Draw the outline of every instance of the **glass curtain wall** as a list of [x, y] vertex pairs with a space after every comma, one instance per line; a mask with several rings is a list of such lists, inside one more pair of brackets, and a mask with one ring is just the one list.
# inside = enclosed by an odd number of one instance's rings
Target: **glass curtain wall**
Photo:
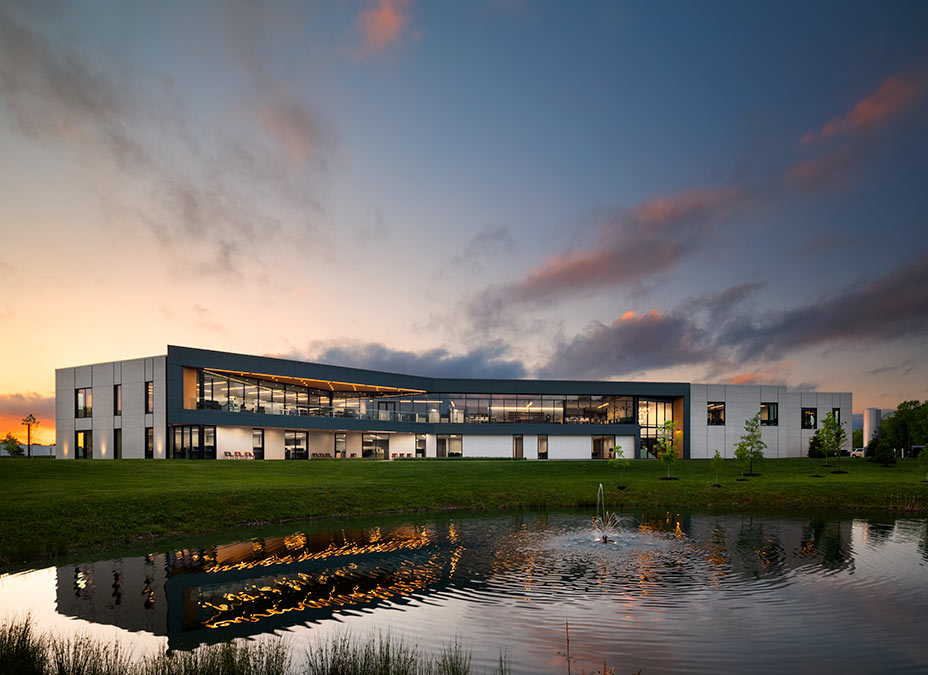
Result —
[[304, 431], [286, 431], [284, 435], [285, 455], [285, 460], [306, 460], [309, 458], [308, 451], [308, 433]]
[[658, 449], [657, 443], [663, 432], [663, 426], [666, 421], [673, 420], [673, 404], [672, 400], [650, 399], [641, 398], [638, 404], [638, 420], [641, 430], [641, 446], [638, 451], [637, 458], [641, 459], [656, 458]]

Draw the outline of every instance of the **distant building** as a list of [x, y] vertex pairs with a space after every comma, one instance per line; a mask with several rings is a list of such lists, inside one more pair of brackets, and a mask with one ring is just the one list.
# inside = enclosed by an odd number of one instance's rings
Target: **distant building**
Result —
[[879, 431], [882, 417], [880, 408], [866, 408], [864, 412], [863, 421], [863, 445], [866, 448]]
[[510, 457], [530, 459], [609, 459], [619, 445], [628, 459], [654, 457], [665, 420], [676, 422], [675, 445], [683, 458], [709, 458], [717, 451], [731, 458], [747, 419], [759, 412], [766, 457], [805, 457], [810, 439], [826, 414], [832, 413], [847, 427], [851, 424], [851, 393], [798, 392], [783, 386], [634, 382], [431, 378], [232, 353], [168, 346], [166, 355], [56, 370], [56, 418], [59, 458], [262, 459], [468, 457]]

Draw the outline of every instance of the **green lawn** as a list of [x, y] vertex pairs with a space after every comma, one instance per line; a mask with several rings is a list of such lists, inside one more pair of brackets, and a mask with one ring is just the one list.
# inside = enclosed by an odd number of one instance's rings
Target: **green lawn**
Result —
[[625, 490], [618, 490], [619, 472], [604, 461], [481, 461], [477, 460], [238, 462], [124, 460], [116, 462], [47, 461], [4, 459], [0, 461], [0, 493], [5, 497], [0, 513], [0, 570], [71, 553], [99, 553], [103, 548], [246, 525], [333, 515], [448, 509], [504, 509], [587, 506], [595, 505], [597, 483], [604, 483], [609, 509], [661, 506], [738, 510], [753, 509], [810, 511], [820, 509], [907, 511], [922, 514], [928, 512], [928, 486], [913, 460], [901, 460], [895, 468], [884, 468], [860, 459], [840, 461], [847, 474], [833, 474], [816, 459], [767, 460], [757, 470], [763, 475], [741, 482], [734, 462], [728, 461], [716, 489], [710, 462], [701, 460], [679, 461], [672, 472], [679, 480], [658, 480], [666, 471], [658, 462], [631, 462], [624, 476]]

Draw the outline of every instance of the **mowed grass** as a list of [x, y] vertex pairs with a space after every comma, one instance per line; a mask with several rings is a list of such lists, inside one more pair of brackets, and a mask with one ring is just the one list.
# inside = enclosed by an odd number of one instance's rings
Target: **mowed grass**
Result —
[[928, 512], [928, 484], [913, 460], [903, 460], [889, 469], [860, 459], [840, 461], [847, 474], [832, 474], [820, 459], [769, 459], [755, 469], [763, 475], [738, 482], [739, 469], [727, 460], [717, 489], [709, 460], [678, 461], [673, 470], [674, 481], [660, 480], [666, 469], [655, 461], [632, 461], [621, 479], [618, 470], [603, 461], [486, 461], [475, 460], [339, 461], [155, 461], [151, 460], [87, 461], [0, 459], [0, 570], [74, 553], [99, 554], [102, 549], [241, 526], [329, 516], [454, 509], [503, 509], [595, 506], [597, 485], [603, 482], [609, 509], [667, 506], [727, 510], [755, 509], [805, 511], [832, 509], [864, 511], [883, 510], [923, 514]]

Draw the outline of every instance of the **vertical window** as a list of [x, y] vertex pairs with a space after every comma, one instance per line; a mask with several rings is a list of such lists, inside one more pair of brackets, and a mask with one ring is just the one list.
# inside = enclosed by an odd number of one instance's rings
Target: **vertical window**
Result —
[[122, 412], [122, 407], [121, 384], [116, 384], [113, 388], [113, 412], [114, 416], [121, 416]]
[[760, 422], [761, 426], [778, 426], [778, 403], [762, 403], [760, 409]]
[[85, 388], [79, 388], [75, 390], [75, 417], [80, 418], [88, 418], [92, 416], [92, 388], [89, 387]]
[[523, 435], [513, 435], [513, 458], [519, 459], [523, 458]]
[[116, 459], [122, 459], [122, 429], [120, 428], [118, 429], [114, 429], [114, 435], [113, 458]]
[[347, 458], [347, 433], [334, 433], [334, 450], [336, 458]]
[[145, 413], [149, 414], [153, 413], [154, 405], [154, 399], [153, 382], [148, 380], [145, 384]]
[[285, 459], [290, 460], [304, 460], [308, 459], [308, 432], [285, 431]]
[[548, 459], [548, 435], [539, 435], [537, 438], [537, 455], [538, 459]]
[[840, 414], [840, 408], [833, 408], [832, 410], [832, 414], [835, 420], [839, 425], [841, 421]]
[[426, 455], [426, 434], [416, 434], [415, 451], [415, 456], [424, 458]]
[[93, 459], [93, 450], [92, 431], [87, 430], [85, 431], [77, 431], [75, 434], [75, 459]]
[[595, 435], [591, 437], [592, 442], [591, 459], [611, 459], [615, 442], [615, 437], [612, 435]]
[[707, 405], [707, 424], [711, 426], [721, 426], [725, 425], [725, 402], [709, 402]]
[[801, 408], [801, 429], [817, 429], [817, 408]]
[[145, 427], [145, 459], [153, 459], [154, 455], [154, 444], [153, 427]]
[[253, 429], [253, 454], [255, 460], [264, 460], [265, 434], [264, 429]]

